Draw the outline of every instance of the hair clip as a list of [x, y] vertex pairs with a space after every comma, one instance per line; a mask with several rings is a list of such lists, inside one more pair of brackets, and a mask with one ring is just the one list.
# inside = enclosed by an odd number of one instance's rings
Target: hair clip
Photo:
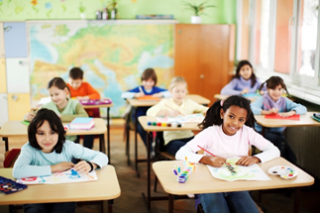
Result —
[[220, 102], [221, 107], [223, 107], [223, 105], [224, 101], [222, 99]]

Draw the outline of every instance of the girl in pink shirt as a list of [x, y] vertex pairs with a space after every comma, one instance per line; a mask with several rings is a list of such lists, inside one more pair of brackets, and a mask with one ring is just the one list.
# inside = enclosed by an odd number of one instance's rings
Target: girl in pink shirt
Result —
[[[179, 150], [176, 154], [176, 159], [184, 160], [186, 156], [190, 162], [201, 163], [210, 165], [214, 167], [220, 167], [226, 162], [227, 158], [240, 156], [241, 157], [236, 164], [244, 166], [249, 166], [253, 164], [267, 161], [280, 156], [279, 150], [270, 142], [263, 137], [253, 129], [255, 120], [252, 112], [250, 108], [250, 102], [245, 98], [237, 96], [231, 96], [224, 101], [217, 101], [209, 108], [203, 121], [199, 126], [204, 130]], [[218, 213], [241, 212], [259, 212], [255, 204], [247, 191], [240, 192], [212, 193], [199, 195], [198, 201], [202, 204], [203, 210], [207, 213], [220, 212]], [[253, 145], [263, 152], [252, 156], [248, 156], [248, 151], [251, 145]], [[202, 154], [196, 154], [200, 149], [198, 145], [216, 155], [216, 158], [206, 153]]]

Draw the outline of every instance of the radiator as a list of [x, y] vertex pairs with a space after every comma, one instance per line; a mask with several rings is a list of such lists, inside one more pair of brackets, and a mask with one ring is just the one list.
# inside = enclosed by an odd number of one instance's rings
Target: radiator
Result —
[[299, 167], [311, 175], [315, 177], [320, 179], [320, 127], [290, 127], [285, 130], [284, 134], [288, 142], [292, 149], [295, 153], [297, 157], [297, 163]]

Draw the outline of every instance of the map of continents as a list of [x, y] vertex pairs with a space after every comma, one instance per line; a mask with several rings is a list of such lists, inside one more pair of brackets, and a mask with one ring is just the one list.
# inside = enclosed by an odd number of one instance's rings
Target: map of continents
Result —
[[[27, 26], [29, 38], [30, 56], [30, 67], [32, 104], [34, 105], [43, 97], [49, 96], [47, 89], [47, 83], [54, 77], [61, 76], [66, 82], [68, 79], [68, 71], [75, 66], [81, 67], [84, 71], [84, 80], [89, 82], [94, 88], [98, 90], [102, 97], [110, 97], [115, 105], [111, 109], [111, 114], [114, 118], [122, 115], [125, 109], [125, 101], [120, 97], [122, 92], [141, 84], [140, 75], [147, 68], [151, 67], [155, 69], [158, 77], [158, 86], [167, 87], [173, 75], [173, 70], [174, 62], [173, 25], [158, 25], [154, 24], [150, 25], [114, 24], [96, 21], [71, 21], [69, 22], [29, 22]], [[102, 115], [106, 112], [101, 111]]]

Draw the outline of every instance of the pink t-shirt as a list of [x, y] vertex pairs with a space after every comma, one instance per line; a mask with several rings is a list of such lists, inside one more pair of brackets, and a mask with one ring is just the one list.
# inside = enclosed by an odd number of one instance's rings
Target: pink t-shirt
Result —
[[[229, 136], [224, 133], [221, 125], [219, 126], [215, 126], [209, 127], [204, 130], [197, 135], [191, 141], [187, 143], [188, 147], [194, 152], [200, 151], [198, 145], [206, 149], [215, 155], [226, 158], [242, 156], [248, 156], [249, 145], [252, 145], [256, 147], [261, 150], [263, 150], [267, 147], [270, 142], [264, 138], [258, 133], [251, 128], [244, 125], [235, 135]], [[209, 155], [209, 154], [205, 152], [205, 155]]]

